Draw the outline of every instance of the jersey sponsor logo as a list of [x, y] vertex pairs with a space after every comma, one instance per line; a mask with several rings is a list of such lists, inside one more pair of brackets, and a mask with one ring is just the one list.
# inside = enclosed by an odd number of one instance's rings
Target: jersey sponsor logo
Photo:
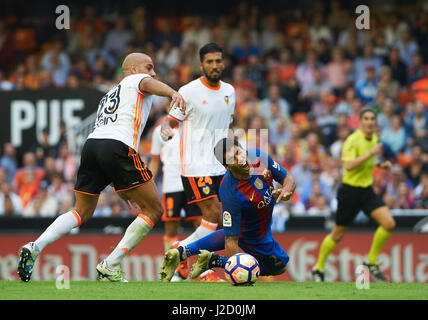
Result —
[[224, 211], [223, 216], [223, 226], [226, 227], [231, 227], [232, 225], [232, 218], [230, 213], [226, 211]]
[[272, 200], [273, 196], [271, 192], [270, 188], [268, 188], [265, 193], [264, 197], [264, 201], [265, 201], [267, 205], [271, 205], [270, 204]]
[[208, 186], [204, 186], [202, 189], [202, 190], [204, 193], [204, 194], [208, 195], [210, 191], [210, 187]]
[[271, 192], [271, 188], [267, 189], [263, 197], [263, 200], [261, 201], [257, 204], [257, 208], [260, 209], [270, 205], [270, 204], [272, 200], [273, 196]]
[[224, 99], [224, 101], [227, 103], [225, 104], [229, 104], [229, 96], [225, 96]]
[[260, 190], [263, 189], [263, 182], [259, 179], [261, 178], [257, 178], [254, 182], [255, 187]]
[[257, 204], [257, 208], [260, 209], [265, 207], [266, 205], [267, 204], [263, 201], [261, 201]]
[[202, 103], [202, 105], [207, 105], [208, 104], [207, 100], [203, 100]]

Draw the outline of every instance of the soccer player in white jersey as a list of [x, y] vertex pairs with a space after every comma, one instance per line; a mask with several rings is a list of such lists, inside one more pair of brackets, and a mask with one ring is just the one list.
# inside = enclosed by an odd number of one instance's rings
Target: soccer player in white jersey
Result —
[[94, 131], [88, 136], [81, 153], [81, 161], [74, 190], [76, 199], [74, 209], [59, 216], [36, 240], [21, 247], [18, 264], [18, 273], [22, 281], [26, 282], [30, 281], [33, 267], [37, 257], [46, 246], [67, 234], [74, 228], [84, 223], [92, 216], [97, 204], [100, 192], [111, 183], [122, 198], [135, 202], [143, 211], [131, 224], [127, 229], [124, 236], [112, 253], [96, 267], [99, 275], [113, 281], [126, 281], [120, 268], [120, 261], [129, 252], [144, 238], [161, 216], [163, 210], [161, 201], [150, 171], [145, 167], [140, 158], [138, 152], [140, 137], [145, 126], [152, 103], [151, 94], [172, 98], [171, 105], [176, 105], [185, 113], [185, 102], [181, 95], [167, 85], [153, 78], [156, 76], [152, 59], [147, 55], [140, 53], [131, 53], [123, 60], [122, 69], [124, 78], [105, 95], [99, 103]]
[[[235, 108], [235, 91], [233, 86], [220, 80], [224, 68], [223, 51], [216, 43], [209, 43], [199, 50], [200, 60], [201, 77], [180, 88], [179, 92], [186, 101], [186, 114], [181, 113], [178, 108], [172, 108], [161, 130], [162, 137], [165, 141], [174, 135], [172, 129], [176, 124], [180, 124], [180, 146], [181, 176], [188, 203], [197, 203], [202, 212], [202, 220], [200, 226], [188, 237], [180, 242], [180, 247], [189, 244], [215, 231], [221, 221], [221, 205], [217, 196], [219, 186], [225, 172], [224, 167], [217, 162], [212, 151], [219, 140], [228, 136]], [[165, 282], [170, 281], [180, 260], [180, 252], [176, 249], [171, 249], [166, 253], [160, 271], [161, 280]]]
[[[185, 221], [191, 221], [196, 229], [200, 224], [202, 215], [197, 203], [187, 204], [186, 197], [180, 175], [180, 156], [179, 152], [180, 146], [178, 127], [173, 128], [174, 134], [171, 140], [165, 141], [160, 136], [161, 126], [159, 125], [154, 130], [152, 136], [151, 159], [148, 166], [153, 175], [153, 179], [155, 179], [160, 167], [162, 161], [162, 198], [164, 210], [161, 220], [164, 222], [165, 232], [163, 240], [164, 240], [165, 253], [178, 242], [178, 230], [180, 225], [181, 215], [181, 210], [184, 209], [185, 215]], [[171, 280], [181, 281], [187, 278], [189, 271], [187, 267], [187, 263], [183, 261], [179, 266], [177, 272], [177, 276]]]

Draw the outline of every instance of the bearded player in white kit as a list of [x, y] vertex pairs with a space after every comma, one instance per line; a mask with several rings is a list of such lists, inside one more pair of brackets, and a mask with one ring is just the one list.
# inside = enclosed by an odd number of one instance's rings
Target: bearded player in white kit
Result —
[[179, 109], [173, 107], [169, 113], [168, 120], [163, 124], [161, 135], [164, 140], [170, 139], [173, 135], [172, 128], [179, 123], [180, 127], [180, 148], [181, 176], [188, 204], [197, 203], [202, 212], [202, 220], [200, 226], [188, 237], [180, 242], [178, 249], [171, 249], [166, 253], [160, 271], [161, 280], [167, 282], [171, 280], [179, 263], [184, 260], [186, 253], [179, 249], [215, 231], [221, 221], [221, 204], [218, 198], [218, 189], [226, 169], [217, 162], [212, 151], [218, 140], [227, 137], [232, 123], [235, 106], [235, 91], [233, 86], [220, 80], [224, 68], [223, 49], [214, 43], [209, 43], [199, 50], [200, 60], [201, 77], [180, 88], [179, 92], [186, 101], [186, 114], [181, 113]]
[[140, 138], [146, 123], [152, 104], [151, 94], [172, 98], [171, 105], [177, 106], [184, 115], [186, 104], [181, 95], [167, 85], [153, 78], [156, 76], [152, 59], [147, 55], [140, 53], [131, 53], [123, 60], [122, 69], [124, 78], [105, 95], [99, 103], [94, 131], [88, 137], [83, 147], [81, 155], [81, 161], [74, 190], [76, 201], [74, 209], [61, 215], [42, 233], [38, 239], [23, 246], [20, 251], [18, 265], [18, 273], [22, 281], [26, 282], [30, 281], [34, 264], [38, 256], [45, 247], [84, 223], [92, 216], [97, 204], [100, 192], [112, 182], [115, 189], [123, 199], [133, 201], [142, 211], [127, 229], [124, 236], [112, 253], [96, 267], [100, 277], [104, 277], [111, 281], [126, 281], [120, 268], [120, 262], [126, 254], [132, 250], [147, 234], [158, 220], [163, 212], [162, 204], [155, 184], [152, 179], [152, 174], [144, 165], [139, 156], [138, 149]]

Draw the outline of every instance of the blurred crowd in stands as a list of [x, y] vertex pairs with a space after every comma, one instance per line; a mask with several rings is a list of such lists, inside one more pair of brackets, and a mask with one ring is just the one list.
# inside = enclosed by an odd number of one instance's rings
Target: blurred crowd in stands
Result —
[[[371, 105], [378, 113], [378, 134], [384, 146], [384, 157], [393, 160], [393, 168], [388, 172], [376, 169], [374, 187], [390, 208], [411, 209], [428, 209], [428, 7], [420, 4], [389, 7], [370, 5], [370, 30], [356, 30], [354, 8], [345, 8], [341, 1], [317, 2], [306, 10], [297, 9], [277, 10], [243, 2], [216, 16], [193, 15], [153, 16], [148, 8], [138, 6], [129, 14], [100, 14], [97, 7], [88, 5], [82, 9], [80, 15], [71, 14], [70, 29], [64, 30], [42, 43], [37, 42], [37, 28], [19, 28], [19, 18], [7, 16], [0, 19], [0, 90], [92, 87], [106, 92], [120, 77], [123, 57], [133, 51], [145, 52], [153, 58], [158, 78], [176, 89], [200, 76], [198, 50], [204, 43], [217, 42], [225, 49], [225, 67], [223, 80], [232, 84], [236, 90], [235, 128], [245, 129], [269, 129], [269, 153], [292, 174], [297, 183], [296, 193], [289, 205], [278, 207], [276, 214], [279, 220], [290, 214], [303, 215], [322, 214], [328, 216], [336, 209], [336, 191], [341, 178], [341, 147], [344, 140], [359, 124], [359, 109]], [[70, 153], [65, 137], [55, 146], [49, 146], [45, 132], [45, 141], [18, 157], [15, 149], [9, 142], [1, 146], [0, 171], [0, 215], [51, 216], [68, 211], [73, 204], [73, 186], [80, 155]], [[133, 215], [110, 187], [101, 196], [95, 215], [99, 217]], [[168, 101], [158, 98], [155, 102], [142, 142], [141, 153], [144, 161], [148, 162], [152, 129], [165, 112]]]

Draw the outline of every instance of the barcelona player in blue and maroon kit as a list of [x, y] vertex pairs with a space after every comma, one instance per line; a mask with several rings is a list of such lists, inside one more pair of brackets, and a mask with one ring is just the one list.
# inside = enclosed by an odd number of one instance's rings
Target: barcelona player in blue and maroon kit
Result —
[[[214, 150], [217, 160], [223, 164], [227, 170], [221, 183], [219, 191], [219, 196], [222, 204], [223, 220], [223, 229], [215, 232], [184, 247], [177, 247], [176, 251], [177, 259], [183, 260], [192, 255], [199, 254], [198, 260], [192, 267], [190, 277], [195, 278], [205, 271], [215, 267], [224, 267], [228, 258], [241, 250], [255, 257], [259, 263], [261, 275], [277, 275], [284, 272], [289, 259], [288, 255], [273, 237], [271, 232], [272, 214], [275, 203], [289, 200], [295, 189], [295, 181], [287, 172], [266, 153], [258, 149], [246, 151], [240, 145], [238, 141], [228, 138], [224, 138], [218, 142]], [[223, 249], [226, 251], [226, 256], [217, 255], [212, 252]], [[274, 180], [281, 185], [278, 189], [274, 189]]]

